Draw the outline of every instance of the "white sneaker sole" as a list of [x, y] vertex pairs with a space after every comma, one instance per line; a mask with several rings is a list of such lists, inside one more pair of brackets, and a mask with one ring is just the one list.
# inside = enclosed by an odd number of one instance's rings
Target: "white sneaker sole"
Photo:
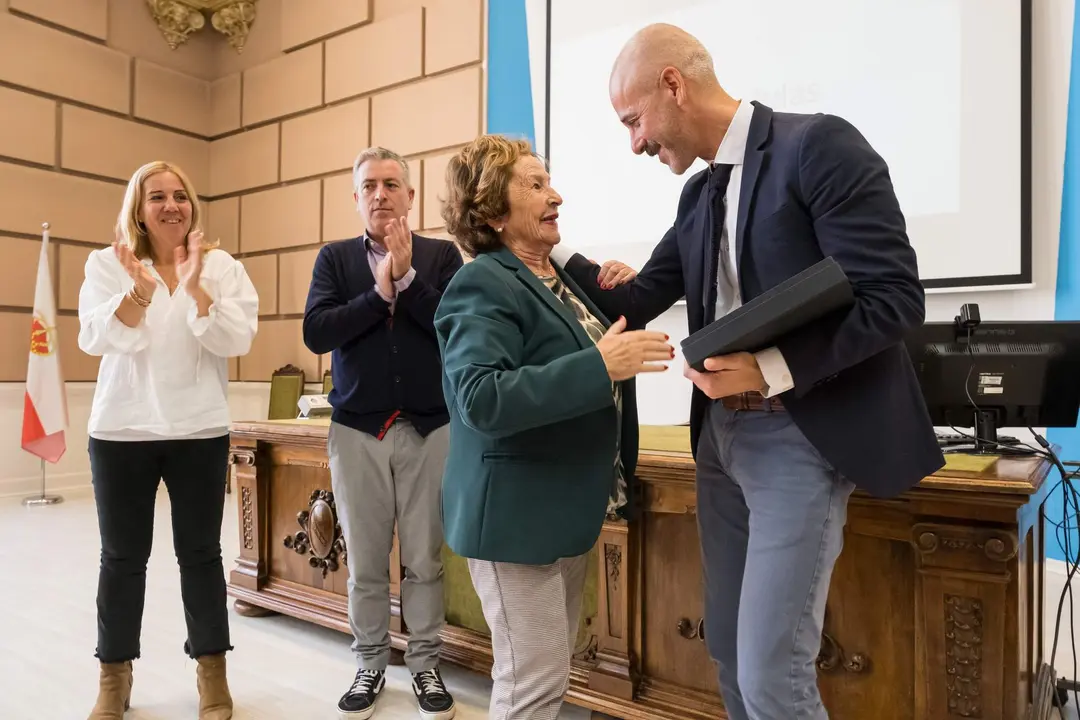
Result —
[[378, 696], [372, 706], [364, 710], [356, 711], [345, 711], [338, 708], [338, 715], [341, 720], [367, 720], [373, 716], [378, 706]]
[[445, 711], [432, 713], [419, 710], [420, 716], [426, 720], [452, 720], [456, 714], [456, 705]]

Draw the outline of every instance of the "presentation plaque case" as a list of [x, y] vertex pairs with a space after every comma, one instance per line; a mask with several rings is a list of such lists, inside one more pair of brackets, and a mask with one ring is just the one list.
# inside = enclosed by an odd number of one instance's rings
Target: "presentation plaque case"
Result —
[[681, 346], [684, 358], [695, 370], [704, 371], [705, 358], [740, 352], [756, 352], [775, 344], [778, 339], [787, 333], [828, 314], [854, 305], [854, 295], [848, 279], [838, 263], [830, 256], [722, 317], [683, 340]]

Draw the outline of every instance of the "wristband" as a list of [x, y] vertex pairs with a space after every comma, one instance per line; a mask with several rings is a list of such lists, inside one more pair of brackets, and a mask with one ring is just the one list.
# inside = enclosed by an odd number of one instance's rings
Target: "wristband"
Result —
[[143, 308], [147, 308], [151, 304], [151, 300], [143, 298], [137, 291], [134, 285], [129, 292], [128, 295], [136, 304]]

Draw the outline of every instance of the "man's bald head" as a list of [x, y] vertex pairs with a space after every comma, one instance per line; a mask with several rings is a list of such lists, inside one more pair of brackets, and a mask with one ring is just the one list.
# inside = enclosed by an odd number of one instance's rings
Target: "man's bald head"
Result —
[[666, 68], [675, 68], [686, 80], [705, 85], [718, 85], [711, 55], [698, 39], [684, 30], [673, 25], [662, 23], [656, 23], [641, 29], [628, 40], [615, 61], [611, 75], [611, 89], [628, 89], [640, 83], [655, 83]]
[[738, 105], [721, 87], [717, 81], [710, 54], [697, 38], [678, 27], [667, 24], [652, 24], [635, 33], [625, 45], [614, 63], [609, 84], [612, 105], [620, 121], [630, 132], [631, 149], [634, 153], [656, 156], [676, 174], [684, 173], [698, 157], [711, 160]]

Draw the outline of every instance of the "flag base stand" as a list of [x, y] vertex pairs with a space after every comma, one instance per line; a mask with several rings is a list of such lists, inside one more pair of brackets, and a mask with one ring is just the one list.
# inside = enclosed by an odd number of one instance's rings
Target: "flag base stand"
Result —
[[41, 459], [41, 489], [40, 494], [24, 498], [22, 501], [23, 506], [28, 507], [33, 507], [57, 504], [63, 502], [63, 497], [59, 495], [47, 495], [45, 491], [45, 479], [46, 475], [45, 468], [45, 461]]
[[51, 505], [63, 502], [63, 497], [56, 495], [42, 495], [24, 498], [22, 504], [27, 507], [32, 507], [44, 505]]

